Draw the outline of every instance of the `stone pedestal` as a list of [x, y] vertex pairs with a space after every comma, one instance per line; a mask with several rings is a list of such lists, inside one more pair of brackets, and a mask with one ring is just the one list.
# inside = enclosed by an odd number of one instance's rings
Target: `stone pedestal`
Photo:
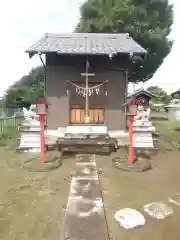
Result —
[[156, 131], [152, 124], [148, 119], [144, 119], [146, 120], [135, 120], [133, 124], [133, 147], [136, 148], [152, 148], [154, 147], [153, 144], [152, 132]]
[[24, 120], [19, 127], [19, 130], [21, 134], [20, 143], [19, 148], [17, 149], [18, 151], [33, 152], [40, 152], [41, 148], [40, 147], [40, 122], [36, 120]]

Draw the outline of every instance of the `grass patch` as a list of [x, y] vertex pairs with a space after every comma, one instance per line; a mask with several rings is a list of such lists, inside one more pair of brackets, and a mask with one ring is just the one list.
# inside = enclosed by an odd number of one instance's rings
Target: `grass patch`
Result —
[[168, 116], [166, 112], [162, 111], [163, 112], [156, 112], [152, 111], [150, 115], [150, 120], [153, 121], [159, 121], [168, 120]]
[[180, 128], [180, 121], [154, 121], [153, 124], [155, 125], [156, 131], [156, 132], [164, 135], [170, 138], [170, 140], [174, 141], [179, 143], [180, 141], [180, 131], [176, 130]]
[[[69, 185], [71, 178], [71, 172], [74, 162], [72, 158], [65, 159], [63, 166], [55, 170], [46, 172], [31, 172], [25, 171], [22, 167], [24, 161], [33, 155], [38, 156], [34, 153], [23, 153], [19, 154], [12, 150], [4, 151], [5, 147], [1, 147], [0, 150], [0, 225], [0, 239], [7, 240], [15, 239], [22, 240], [33, 240], [40, 239], [38, 240], [58, 239], [60, 232], [66, 206], [69, 189]], [[55, 152], [49, 152], [47, 157], [50, 158], [54, 156]]]
[[9, 140], [16, 138], [20, 135], [19, 134], [16, 128], [12, 126], [7, 126], [3, 129], [5, 130], [1, 133], [0, 134], [0, 146], [4, 146], [7, 145]]
[[152, 121], [164, 121], [162, 120], [166, 121], [167, 119], [167, 117], [165, 116], [151, 116], [150, 119]]

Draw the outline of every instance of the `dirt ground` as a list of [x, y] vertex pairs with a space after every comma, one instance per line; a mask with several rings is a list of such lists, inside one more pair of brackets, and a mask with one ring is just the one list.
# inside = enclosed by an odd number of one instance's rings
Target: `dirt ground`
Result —
[[[143, 212], [143, 207], [144, 205], [153, 201], [163, 201], [164, 203], [168, 203], [168, 197], [171, 197], [180, 192], [180, 183], [179, 185], [180, 177], [180, 151], [172, 149], [169, 145], [163, 143], [161, 147], [161, 152], [160, 152], [150, 160], [152, 164], [153, 168], [147, 172], [139, 173], [134, 173], [124, 172], [116, 168], [112, 164], [112, 157], [97, 157], [97, 165], [99, 169], [100, 176], [103, 192], [106, 211], [108, 225], [111, 237], [114, 240], [118, 239], [129, 240], [179, 240], [180, 238], [179, 218], [180, 214], [180, 207], [172, 205], [174, 211], [173, 215], [163, 220], [157, 220], [153, 219]], [[127, 230], [120, 227], [116, 222], [114, 218], [114, 215], [116, 211], [126, 207], [133, 208], [141, 212], [144, 216], [146, 220], [146, 225], [140, 228], [132, 230]], [[121, 150], [113, 156], [122, 156]]]
[[61, 224], [64, 218], [64, 214], [66, 207], [67, 199], [69, 192], [69, 186], [71, 179], [71, 173], [74, 163], [74, 159], [70, 158], [64, 160], [63, 167], [61, 167], [56, 170], [41, 173], [35, 172], [29, 172], [23, 169], [21, 164], [25, 159], [29, 158], [29, 154], [14, 153], [16, 151], [6, 151], [2, 148], [0, 151], [0, 239], [7, 240], [34, 240], [41, 239], [45, 240], [54, 239], [59, 239], [61, 228]]
[[[154, 220], [143, 212], [143, 206], [148, 203], [154, 201], [162, 201], [168, 204], [168, 198], [180, 192], [180, 150], [176, 150], [166, 143], [162, 142], [160, 145], [161, 151], [150, 160], [152, 164], [153, 168], [147, 172], [141, 173], [133, 173], [123, 172], [113, 166], [111, 161], [113, 156], [123, 156], [124, 152], [120, 150], [112, 156], [96, 156], [103, 193], [109, 232], [112, 240], [135, 240], [180, 240], [179, 218], [180, 214], [180, 207], [173, 205], [174, 213], [173, 215], [164, 220]], [[19, 154], [12, 150], [6, 150], [0, 147], [0, 240], [38, 240], [59, 239], [62, 224], [64, 217], [74, 163], [75, 158], [71, 157], [64, 160], [62, 167], [52, 171], [39, 173], [26, 171], [22, 168], [22, 164], [25, 159], [29, 158], [29, 154]], [[145, 217], [146, 221], [146, 225], [138, 229], [130, 230], [126, 230], [120, 227], [114, 219], [114, 215], [117, 210], [128, 207], [133, 208], [141, 212]], [[49, 153], [49, 157], [51, 157], [55, 153]], [[168, 127], [163, 127], [166, 131]]]

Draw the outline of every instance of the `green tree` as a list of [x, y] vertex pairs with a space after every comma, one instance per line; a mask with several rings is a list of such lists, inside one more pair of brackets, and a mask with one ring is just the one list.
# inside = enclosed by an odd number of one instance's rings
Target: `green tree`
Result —
[[133, 81], [145, 81], [149, 79], [161, 64], [164, 59], [170, 51], [172, 43], [168, 41], [167, 36], [170, 33], [173, 17], [172, 5], [168, 5], [168, 0], [161, 1], [155, 0], [88, 0], [80, 8], [81, 17], [76, 29], [77, 32], [111, 33], [129, 33], [131, 37], [144, 47], [148, 52], [145, 62], [139, 58], [134, 58], [130, 67], [131, 71], [130, 78]]
[[6, 107], [20, 107], [22, 106], [29, 107], [36, 97], [43, 94], [44, 92], [44, 71], [43, 67], [38, 67], [31, 70], [28, 75], [23, 76], [20, 80], [16, 82], [10, 87], [7, 90], [4, 97], [4, 102]]
[[163, 89], [157, 86], [152, 86], [148, 88], [147, 91], [155, 95], [157, 97], [153, 99], [153, 102], [156, 103], [162, 103], [166, 105], [167, 104], [172, 100], [172, 96], [167, 94], [167, 92], [163, 90], [161, 90]]

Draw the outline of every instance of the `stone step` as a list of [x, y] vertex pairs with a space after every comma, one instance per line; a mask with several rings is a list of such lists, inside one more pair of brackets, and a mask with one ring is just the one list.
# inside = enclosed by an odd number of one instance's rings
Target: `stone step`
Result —
[[148, 132], [152, 133], [153, 132], [152, 129], [138, 129], [134, 128], [133, 131], [136, 132], [142, 132], [147, 133]]
[[133, 136], [142, 137], [152, 137], [152, 133], [148, 132], [135, 132], [134, 131]]
[[41, 151], [41, 149], [37, 147], [32, 147], [23, 146], [19, 147], [15, 150], [18, 152], [32, 152], [37, 153], [35, 152], [40, 153]]
[[152, 137], [151, 139], [143, 138], [145, 139], [141, 138], [142, 139], [138, 138], [133, 138], [133, 142], [141, 143], [145, 142], [143, 143], [149, 143], [153, 142]]
[[154, 148], [153, 143], [143, 143], [137, 142], [139, 143], [135, 142], [137, 143], [133, 143], [133, 147], [136, 148], [153, 148], [153, 146]]

